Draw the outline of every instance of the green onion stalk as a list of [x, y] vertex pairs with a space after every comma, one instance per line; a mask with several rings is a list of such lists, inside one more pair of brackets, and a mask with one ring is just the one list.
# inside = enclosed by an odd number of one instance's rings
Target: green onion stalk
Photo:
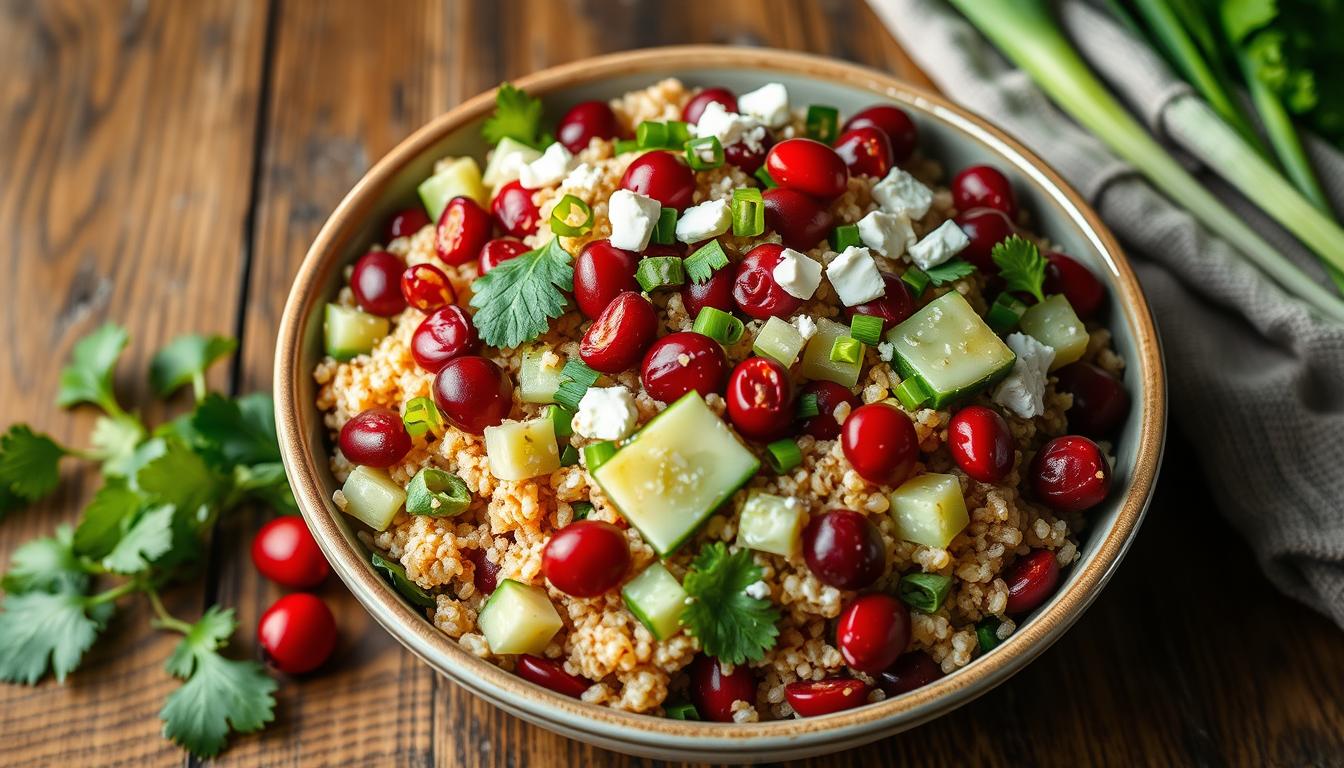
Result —
[[[1194, 217], [1243, 253], [1253, 264], [1322, 315], [1344, 323], [1344, 302], [1295, 266], [1224, 205], [1176, 162], [1109, 92], [1072, 47], [1059, 28], [1045, 0], [949, 0], [963, 14], [1034, 80], [1058, 105], [1140, 171], [1172, 200], [1179, 201]], [[1209, 148], [1211, 155], [1236, 158], [1248, 167], [1230, 180], [1250, 196], [1331, 266], [1344, 270], [1344, 232], [1296, 193], [1239, 135], [1205, 106], [1204, 112], [1222, 131], [1200, 139], [1203, 146], [1218, 142], [1224, 146]], [[1262, 185], [1268, 189], [1289, 188], [1291, 199], [1271, 199], [1274, 195], [1257, 189]], [[1250, 157], [1260, 160], [1260, 165], [1249, 163]]]

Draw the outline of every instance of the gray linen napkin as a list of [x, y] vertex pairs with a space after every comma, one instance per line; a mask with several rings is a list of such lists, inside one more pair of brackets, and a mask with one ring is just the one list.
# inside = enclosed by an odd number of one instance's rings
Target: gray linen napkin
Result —
[[[1166, 352], [1173, 421], [1194, 446], [1219, 508], [1250, 543], [1269, 577], [1283, 591], [1344, 624], [1344, 327], [1318, 318], [1256, 269], [1245, 264], [1227, 243], [1211, 235], [1054, 106], [1024, 73], [1010, 66], [976, 30], [942, 0], [869, 0], [871, 6], [921, 67], [949, 97], [999, 125], [1037, 152], [1084, 194], [1127, 248], [1156, 316]], [[1159, 138], [1177, 151], [1218, 196], [1288, 257], [1315, 276], [1323, 274], [1313, 256], [1254, 207], [1198, 165], [1198, 137], [1173, 133], [1162, 116], [1173, 102], [1195, 96], [1144, 43], [1082, 0], [1064, 0], [1059, 9], [1064, 28], [1085, 58]], [[1344, 157], [1319, 141], [1308, 147], [1336, 211], [1344, 211]]]

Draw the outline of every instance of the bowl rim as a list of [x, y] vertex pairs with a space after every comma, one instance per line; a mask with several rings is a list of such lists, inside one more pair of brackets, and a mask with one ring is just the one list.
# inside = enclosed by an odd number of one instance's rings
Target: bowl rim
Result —
[[1001, 683], [1047, 649], [1092, 603], [1127, 551], [1151, 498], [1162, 454], [1167, 414], [1165, 377], [1158, 334], [1135, 275], [1116, 240], [1083, 198], [1041, 159], [997, 127], [940, 96], [867, 67], [807, 54], [764, 48], [695, 45], [663, 47], [603, 55], [562, 64], [511, 81], [534, 95], [587, 85], [617, 76], [714, 67], [768, 71], [841, 83], [915, 109], [988, 148], [1026, 176], [1062, 209], [1106, 262], [1121, 313], [1133, 336], [1143, 397], [1135, 465], [1116, 519], [1093, 557], [1049, 603], [993, 652], [921, 689], [871, 705], [820, 717], [749, 723], [716, 723], [674, 720], [615, 710], [555, 694], [470, 654], [408, 605], [367, 563], [341, 532], [330, 499], [323, 494], [318, 456], [325, 462], [326, 448], [306, 444], [314, 404], [297, 402], [310, 373], [302, 365], [306, 322], [325, 295], [325, 283], [389, 183], [405, 167], [460, 126], [487, 114], [493, 105], [494, 89], [478, 94], [430, 121], [398, 144], [363, 175], [323, 225], [299, 267], [279, 323], [273, 388], [283, 461], [302, 514], [334, 570], [369, 613], [403, 645], [437, 671], [498, 706], [551, 729], [608, 741], [669, 749], [719, 749], [724, 756], [748, 757], [764, 750], [846, 740], [854, 744], [925, 722], [964, 704]]

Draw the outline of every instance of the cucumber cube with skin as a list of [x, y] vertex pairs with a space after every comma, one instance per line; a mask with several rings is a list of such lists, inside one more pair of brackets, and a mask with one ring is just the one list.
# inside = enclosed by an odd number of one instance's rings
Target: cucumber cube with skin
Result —
[[491, 651], [496, 654], [541, 654], [564, 623], [543, 589], [506, 578], [500, 583], [482, 608], [478, 618], [478, 624]]
[[346, 503], [344, 511], [377, 531], [384, 531], [406, 500], [406, 491], [391, 478], [385, 470], [358, 465], [350, 474], [344, 484], [342, 490]]
[[324, 313], [324, 334], [326, 353], [339, 361], [347, 361], [361, 354], [368, 354], [379, 341], [388, 334], [390, 326], [389, 319], [365, 313], [357, 309], [334, 304], [327, 304]]
[[418, 186], [417, 192], [432, 222], [436, 222], [451, 199], [460, 196], [469, 197], [488, 210], [489, 199], [482, 182], [480, 170], [474, 159], [467, 157], [452, 160]]
[[750, 549], [789, 557], [799, 551], [802, 531], [807, 522], [807, 510], [798, 500], [757, 491], [752, 491], [743, 506], [740, 516], [737, 540], [740, 545]]
[[658, 640], [665, 640], [680, 631], [680, 618], [686, 606], [687, 594], [677, 580], [661, 562], [655, 562], [622, 587], [622, 596], [629, 610]]
[[503, 137], [496, 146], [489, 158], [482, 179], [485, 185], [492, 188], [497, 188], [518, 178], [521, 166], [532, 162], [540, 158], [543, 153], [510, 137]]
[[[520, 399], [524, 402], [540, 404], [554, 403], [555, 394], [561, 385], [561, 373], [564, 363], [563, 359], [543, 347], [535, 347], [524, 352], [522, 357], [519, 375]], [[555, 364], [551, 365], [546, 362], [547, 357], [553, 357]]]
[[952, 401], [981, 390], [1008, 374], [1015, 361], [1014, 353], [975, 312], [959, 293], [951, 291], [934, 300], [888, 332], [885, 339], [893, 345], [893, 360], [904, 378], [915, 378], [921, 391], [928, 394], [927, 407], [938, 408]]
[[969, 524], [969, 517], [958, 477], [950, 474], [926, 473], [911, 479], [890, 493], [891, 512], [896, 524], [896, 535], [903, 540], [931, 547], [944, 548]]
[[554, 421], [549, 418], [538, 418], [525, 421], [511, 421], [485, 428], [484, 433], [488, 464], [491, 474], [499, 480], [514, 481], [551, 473], [560, 467], [560, 453], [555, 436]]
[[1049, 370], [1053, 371], [1080, 359], [1086, 351], [1090, 337], [1084, 326], [1063, 294], [1049, 296], [1045, 301], [1031, 307], [1020, 317], [1019, 326], [1021, 331], [1055, 350], [1055, 356]]
[[792, 366], [805, 344], [805, 340], [797, 328], [781, 318], [771, 316], [766, 322], [757, 335], [753, 348], [755, 354], [773, 359], [787, 368]]
[[839, 361], [831, 359], [831, 351], [837, 339], [849, 338], [850, 334], [850, 327], [824, 318], [819, 318], [816, 322], [817, 328], [804, 349], [800, 371], [801, 376], [807, 379], [832, 381], [846, 387], [856, 386], [862, 367], [863, 357], [854, 362]]

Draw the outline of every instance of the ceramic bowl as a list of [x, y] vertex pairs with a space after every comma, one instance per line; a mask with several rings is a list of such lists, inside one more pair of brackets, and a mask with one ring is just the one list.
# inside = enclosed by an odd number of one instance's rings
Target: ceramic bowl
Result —
[[933, 684], [885, 701], [823, 717], [745, 724], [686, 722], [615, 711], [557, 695], [468, 654], [406, 602], [369, 566], [367, 550], [356, 537], [357, 523], [339, 512], [330, 499], [338, 486], [328, 467], [328, 437], [314, 402], [315, 386], [311, 373], [322, 354], [322, 306], [336, 291], [344, 268], [377, 239], [387, 215], [415, 201], [415, 185], [429, 175], [436, 159], [449, 155], [483, 156], [486, 149], [477, 129], [493, 107], [493, 92], [474, 97], [415, 132], [369, 170], [326, 222], [301, 264], [285, 308], [278, 336], [274, 386], [284, 462], [303, 514], [337, 574], [377, 621], [409, 649], [449, 679], [523, 719], [572, 738], [628, 753], [667, 759], [748, 762], [802, 757], [853, 747], [923, 723], [969, 701], [1006, 680], [1056, 641], [1097, 597], [1132, 541], [1150, 498], [1160, 461], [1165, 425], [1165, 388], [1158, 337], [1136, 278], [1112, 235], [1073, 189], [1037, 157], [982, 118], [970, 114], [945, 99], [869, 69], [815, 57], [771, 50], [712, 47], [675, 47], [617, 54], [566, 64], [522, 78], [515, 83], [543, 100], [552, 121], [578, 100], [610, 98], [667, 77], [681, 78], [688, 86], [722, 85], [741, 93], [773, 80], [785, 83], [794, 104], [825, 103], [848, 115], [875, 102], [892, 102], [906, 109], [918, 124], [921, 150], [952, 170], [975, 163], [993, 163], [1013, 180], [1022, 207], [1033, 214], [1035, 229], [1087, 264], [1107, 285], [1110, 295], [1108, 324], [1118, 352], [1127, 362], [1125, 381], [1134, 403], [1116, 446], [1115, 482], [1108, 501], [1090, 512], [1079, 561], [1067, 571], [1058, 592], [998, 648]]

